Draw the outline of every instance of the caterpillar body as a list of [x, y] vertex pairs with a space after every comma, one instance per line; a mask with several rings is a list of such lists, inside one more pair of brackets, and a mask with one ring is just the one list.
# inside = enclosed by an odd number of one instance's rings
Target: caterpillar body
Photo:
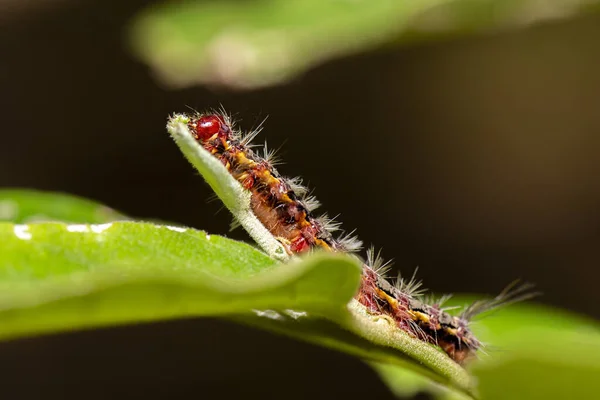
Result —
[[[224, 165], [229, 172], [250, 194], [250, 206], [256, 217], [269, 232], [278, 239], [290, 255], [303, 253], [318, 249], [355, 254], [360, 251], [362, 243], [351, 234], [335, 236], [341, 225], [324, 215], [316, 217], [313, 212], [320, 205], [298, 178], [290, 179], [284, 177], [274, 168], [273, 154], [265, 148], [262, 155], [258, 154], [251, 143], [260, 130], [256, 130], [244, 135], [236, 129], [230, 117], [225, 112], [208, 112], [188, 115], [188, 127], [197, 142]], [[363, 269], [360, 288], [354, 298], [372, 314], [384, 315], [392, 319], [399, 328], [413, 337], [438, 346], [453, 360], [461, 364], [474, 357], [483, 345], [470, 330], [470, 323], [473, 318], [483, 312], [511, 303], [529, 298], [534, 294], [529, 291], [531, 285], [513, 283], [493, 299], [477, 301], [467, 306], [457, 315], [449, 314], [443, 304], [449, 297], [430, 299], [425, 296], [420, 282], [413, 277], [409, 280], [399, 278], [395, 284], [391, 284], [385, 277], [389, 264], [384, 262], [372, 248], [367, 251], [367, 257], [362, 259]]]

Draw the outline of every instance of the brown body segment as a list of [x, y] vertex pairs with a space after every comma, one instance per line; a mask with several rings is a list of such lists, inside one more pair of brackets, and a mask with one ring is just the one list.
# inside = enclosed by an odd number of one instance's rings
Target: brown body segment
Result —
[[[236, 180], [251, 193], [251, 208], [258, 219], [269, 231], [282, 242], [290, 254], [304, 252], [317, 247], [329, 251], [346, 251], [345, 246], [333, 238], [330, 232], [314, 217], [292, 189], [290, 184], [265, 160], [258, 156], [249, 148], [240, 135], [235, 133], [227, 117], [219, 114], [195, 115], [188, 124], [200, 144], [222, 162]], [[426, 305], [408, 294], [391, 285], [369, 266], [364, 264], [362, 284], [355, 298], [372, 313], [387, 315], [395, 321], [398, 327], [412, 336], [441, 347], [452, 359], [461, 364], [474, 355], [480, 344], [469, 331], [467, 323], [442, 311], [439, 307]]]

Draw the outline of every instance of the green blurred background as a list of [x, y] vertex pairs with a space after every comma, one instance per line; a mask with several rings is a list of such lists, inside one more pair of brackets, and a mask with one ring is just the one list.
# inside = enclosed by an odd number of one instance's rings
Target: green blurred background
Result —
[[[184, 1], [165, 9], [147, 1], [0, 0], [0, 86], [2, 90], [0, 149], [0, 187], [17, 186], [62, 191], [93, 198], [132, 216], [171, 221], [246, 240], [243, 231], [228, 232], [229, 216], [218, 204], [205, 202], [210, 192], [165, 133], [166, 116], [172, 112], [223, 106], [235, 114], [244, 130], [255, 127], [268, 115], [263, 135], [273, 148], [282, 147], [282, 174], [303, 176], [329, 211], [367, 242], [383, 247], [385, 256], [396, 260], [395, 267], [409, 274], [418, 264], [419, 275], [434, 292], [495, 293], [516, 277], [536, 283], [544, 295], [539, 301], [598, 319], [600, 219], [600, 112], [600, 16], [584, 1], [428, 1], [402, 9], [382, 0], [381, 8], [360, 10], [361, 1], [324, 0], [321, 10], [307, 0], [305, 13], [297, 0], [289, 9], [273, 1], [240, 1], [187, 11]], [[393, 397], [372, 372], [358, 360], [326, 350], [216, 320], [193, 320], [30, 339], [0, 344], [0, 387], [6, 398], [123, 398], [139, 395], [149, 398], [188, 398], [204, 396], [275, 398]]]

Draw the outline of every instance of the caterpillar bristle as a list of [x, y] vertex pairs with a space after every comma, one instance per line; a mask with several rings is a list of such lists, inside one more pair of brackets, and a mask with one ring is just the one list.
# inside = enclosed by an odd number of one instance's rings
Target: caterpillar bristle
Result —
[[371, 269], [377, 276], [382, 278], [386, 278], [393, 265], [393, 261], [384, 259], [381, 254], [382, 250], [380, 248], [376, 253], [374, 246], [370, 246], [367, 250], [367, 258], [365, 263], [367, 267]]
[[357, 253], [361, 251], [363, 247], [363, 242], [355, 236], [355, 230], [354, 230], [338, 238], [337, 240], [341, 248], [345, 251], [349, 253]]
[[520, 280], [515, 280], [508, 285], [495, 297], [491, 299], [478, 300], [465, 307], [464, 311], [460, 315], [461, 318], [468, 321], [472, 320], [474, 317], [486, 312], [494, 310], [501, 307], [507, 306], [514, 303], [524, 301], [539, 296], [540, 292], [533, 292], [532, 289], [536, 286], [530, 283], [521, 283]]
[[278, 150], [273, 149], [269, 149], [268, 146], [267, 142], [265, 140], [263, 147], [263, 161], [267, 164], [272, 167], [279, 165], [282, 163], [281, 159], [278, 157], [277, 152]]
[[306, 209], [310, 212], [311, 212], [317, 209], [321, 206], [321, 203], [317, 200], [315, 196], [310, 196], [306, 197], [301, 200], [300, 201]]
[[406, 293], [412, 297], [419, 297], [423, 295], [427, 290], [421, 286], [423, 286], [423, 282], [417, 279], [416, 275], [418, 271], [418, 266], [414, 271], [412, 277], [407, 282], [401, 275], [399, 271], [395, 284], [395, 287], [400, 291]]
[[299, 177], [293, 177], [295, 178], [288, 179], [287, 182], [291, 189], [299, 198], [303, 198], [309, 191], [307, 187], [302, 185], [302, 179]]
[[444, 304], [452, 298], [454, 296], [451, 294], [443, 294], [445, 295], [438, 296], [434, 296], [430, 295], [425, 297], [427, 304], [431, 304], [437, 307], [442, 310], [446, 311], [447, 310], [451, 310], [455, 309], [462, 308], [461, 306], [456, 306], [444, 307]]
[[331, 233], [334, 232], [341, 230], [341, 227], [342, 223], [335, 220], [337, 216], [332, 218], [328, 217], [329, 216], [325, 213], [318, 217], [317, 218], [318, 221], [323, 228], [324, 229]]
[[246, 134], [241, 136], [240, 143], [245, 146], [251, 147], [255, 147], [256, 146], [250, 143], [259, 135], [262, 130], [262, 127], [253, 130]]

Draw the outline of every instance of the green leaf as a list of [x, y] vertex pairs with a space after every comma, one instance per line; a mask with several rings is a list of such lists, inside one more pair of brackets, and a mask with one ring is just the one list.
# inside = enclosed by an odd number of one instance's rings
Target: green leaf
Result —
[[[360, 270], [356, 264], [340, 256], [319, 255], [306, 262], [290, 264], [284, 268], [272, 268], [275, 264], [270, 258], [247, 245], [189, 229], [141, 223], [116, 222], [98, 225], [47, 223], [27, 225], [0, 224], [0, 242], [2, 246], [0, 265], [0, 338], [87, 326], [167, 318], [189, 315], [219, 315], [249, 311], [254, 308], [286, 308], [301, 307], [316, 313], [328, 313], [343, 307], [352, 296], [358, 285]], [[264, 275], [254, 276], [267, 269]]]
[[489, 355], [483, 356], [480, 362], [473, 365], [472, 370], [479, 382], [479, 387], [482, 397], [486, 399], [507, 399], [594, 398], [600, 391], [600, 382], [597, 378], [600, 374], [600, 323], [581, 317], [575, 314], [540, 306], [526, 305], [517, 305], [500, 311], [483, 320], [477, 332], [484, 341], [491, 344]]
[[403, 368], [390, 364], [375, 362], [371, 362], [370, 365], [379, 375], [382, 380], [397, 397], [402, 398], [411, 398], [421, 393], [426, 393], [439, 396], [451, 394], [456, 400], [461, 399], [469, 399], [470, 397], [456, 391], [451, 391], [439, 385], [434, 384], [431, 380], [427, 379], [422, 375], [415, 372], [409, 369]]
[[[596, 378], [600, 373], [600, 324], [575, 314], [539, 305], [523, 304], [501, 309], [476, 322], [473, 328], [478, 337], [488, 344], [487, 354], [480, 354], [480, 359], [475, 361], [469, 366], [469, 370], [477, 381], [477, 389], [482, 399], [540, 399], [593, 398], [600, 392], [600, 382]], [[399, 395], [409, 395], [421, 391], [433, 392], [446, 399], [459, 399], [464, 398], [455, 392], [449, 393], [413, 374], [386, 365], [376, 364], [375, 368], [386, 383]], [[458, 297], [459, 303], [467, 303], [470, 299]]]
[[5, 221], [19, 223], [25, 223], [54, 220], [75, 223], [101, 223], [127, 219], [126, 217], [108, 207], [86, 199], [71, 195], [27, 189], [0, 189], [0, 222]]
[[323, 253], [281, 264], [245, 244], [191, 229], [132, 222], [115, 222], [100, 225], [45, 223], [27, 225], [0, 223], [0, 340], [54, 331], [190, 316], [229, 316], [239, 321], [354, 354], [369, 360], [401, 366], [417, 372], [421, 375], [467, 393], [472, 391], [472, 383], [467, 373], [436, 348], [413, 338], [392, 327], [388, 321], [357, 310], [358, 303], [352, 300], [360, 281], [361, 267], [354, 258], [340, 254]]
[[361, 52], [388, 44], [410, 42], [422, 37], [436, 36], [504, 27], [528, 25], [539, 21], [566, 18], [597, 2], [593, 0], [541, 1], [531, 0], [357, 0], [286, 0], [168, 2], [161, 6], [153, 5], [135, 19], [130, 35], [132, 48], [139, 58], [150, 65], [164, 83], [178, 87], [200, 84], [218, 84], [241, 88], [251, 88], [283, 82], [314, 66], [335, 58]]
[[466, 371], [437, 348], [409, 336], [387, 320], [358, 311], [362, 306], [353, 299], [342, 314], [330, 315], [326, 318], [315, 318], [310, 316], [302, 318], [276, 313], [260, 320], [255, 316], [237, 316], [235, 320], [262, 328], [285, 334], [302, 340], [329, 347], [361, 358], [366, 361], [384, 366], [396, 372], [415, 376], [429, 388], [434, 381], [453, 393], [459, 393], [470, 398], [476, 393], [475, 383]]

